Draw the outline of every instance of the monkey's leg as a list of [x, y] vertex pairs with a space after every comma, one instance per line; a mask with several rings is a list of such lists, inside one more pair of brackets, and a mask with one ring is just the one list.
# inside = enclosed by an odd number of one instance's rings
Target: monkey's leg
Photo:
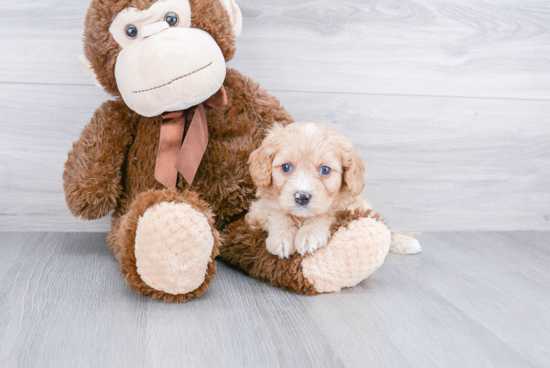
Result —
[[220, 249], [220, 256], [234, 266], [253, 277], [290, 291], [310, 295], [338, 291], [346, 287], [354, 286], [368, 277], [383, 264], [390, 247], [391, 237], [390, 231], [375, 212], [371, 210], [357, 210], [356, 212], [344, 211], [338, 214], [337, 220], [331, 227], [331, 238], [326, 246], [302, 257], [297, 252], [288, 258], [282, 259], [268, 252], [265, 247], [266, 232], [260, 229], [250, 229], [243, 219], [233, 223], [223, 232], [224, 244]]
[[213, 226], [213, 216], [209, 206], [193, 192], [185, 191], [181, 193], [174, 189], [158, 191], [151, 190], [140, 194], [133, 203], [128, 213], [115, 221], [108, 239], [109, 244], [120, 263], [121, 271], [129, 286], [141, 294], [171, 302], [185, 302], [202, 294], [207, 288], [215, 273], [216, 263], [212, 260], [217, 256], [220, 243], [219, 233]]

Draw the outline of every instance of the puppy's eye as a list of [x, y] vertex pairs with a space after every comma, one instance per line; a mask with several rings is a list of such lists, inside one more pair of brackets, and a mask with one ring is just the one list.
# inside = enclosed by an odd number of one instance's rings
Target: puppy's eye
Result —
[[130, 24], [125, 27], [125, 33], [129, 39], [134, 39], [137, 37], [138, 31], [137, 27], [131, 24]]
[[291, 165], [287, 163], [288, 164], [283, 164], [281, 167], [281, 168], [283, 172], [287, 172], [287, 173], [291, 171], [292, 170], [292, 166]]
[[328, 166], [324, 166], [320, 168], [320, 174], [324, 176], [329, 175], [331, 171], [331, 168], [327, 167]]
[[170, 12], [166, 14], [164, 19], [168, 24], [171, 27], [173, 27], [177, 25], [179, 21], [178, 18], [177, 14], [173, 12]]

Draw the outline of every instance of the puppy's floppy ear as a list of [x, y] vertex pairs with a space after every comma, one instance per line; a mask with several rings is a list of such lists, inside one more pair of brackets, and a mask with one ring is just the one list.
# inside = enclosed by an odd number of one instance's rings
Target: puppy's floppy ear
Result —
[[275, 136], [284, 128], [279, 124], [274, 124], [274, 125], [258, 149], [251, 153], [249, 158], [250, 172], [254, 184], [258, 187], [266, 187], [271, 184], [272, 176], [272, 167], [273, 155], [275, 152], [276, 141]]
[[250, 174], [254, 184], [258, 187], [267, 187], [271, 183], [272, 175], [272, 158], [268, 151], [266, 147], [262, 143], [262, 146], [253, 152], [251, 154], [249, 159], [250, 169]]
[[358, 196], [363, 190], [365, 186], [365, 181], [364, 176], [365, 168], [362, 159], [353, 149], [348, 156], [346, 164], [344, 171], [344, 180], [349, 190], [349, 195], [352, 197]]

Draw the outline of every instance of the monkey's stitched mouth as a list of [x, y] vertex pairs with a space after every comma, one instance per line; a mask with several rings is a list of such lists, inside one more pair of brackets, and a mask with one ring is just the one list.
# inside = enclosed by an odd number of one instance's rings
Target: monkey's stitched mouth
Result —
[[212, 65], [212, 61], [210, 63], [194, 71], [174, 79], [173, 79], [166, 83], [162, 85], [154, 87], [147, 89], [136, 91], [132, 91], [132, 93], [140, 93], [149, 91], [157, 89], [171, 84], [175, 82], [176, 81], [191, 75], [200, 71]]

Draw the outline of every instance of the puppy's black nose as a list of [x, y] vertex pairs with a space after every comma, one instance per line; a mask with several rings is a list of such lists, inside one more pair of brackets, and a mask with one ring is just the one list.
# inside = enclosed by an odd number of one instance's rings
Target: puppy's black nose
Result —
[[311, 198], [311, 194], [304, 192], [298, 192], [296, 193], [295, 194], [295, 202], [300, 205], [305, 205], [309, 202]]

